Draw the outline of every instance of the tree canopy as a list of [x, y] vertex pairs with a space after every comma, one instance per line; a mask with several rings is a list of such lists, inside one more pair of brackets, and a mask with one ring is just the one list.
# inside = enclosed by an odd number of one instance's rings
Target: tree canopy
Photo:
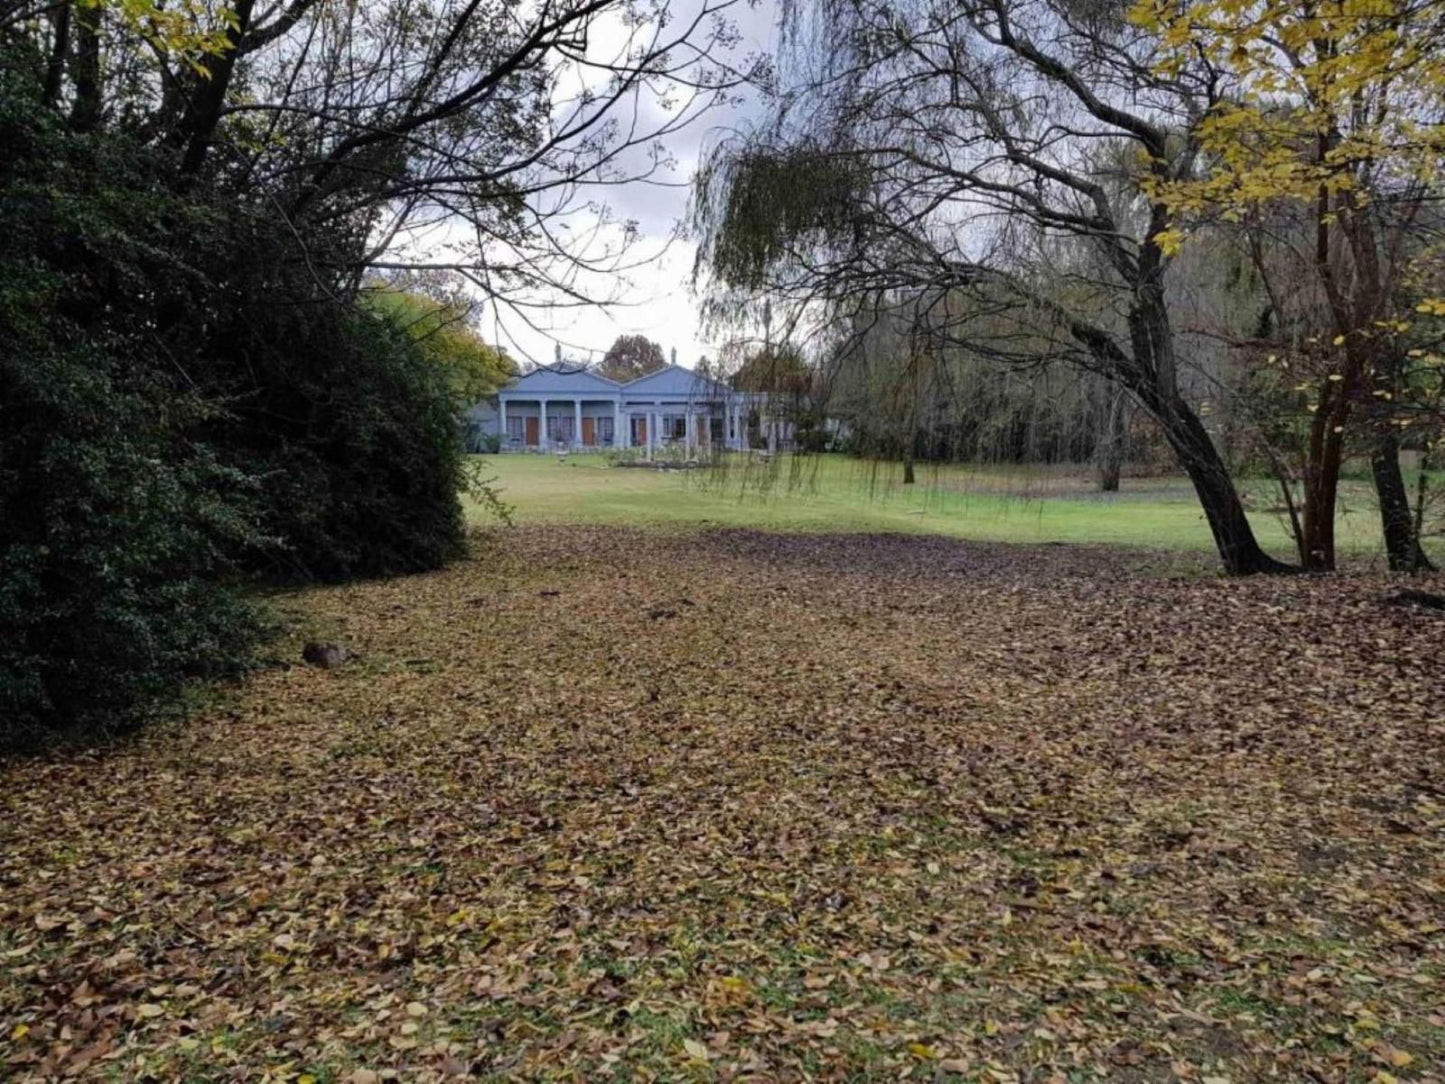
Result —
[[473, 308], [464, 297], [434, 298], [425, 293], [378, 282], [362, 294], [367, 307], [396, 323], [417, 345], [425, 357], [445, 376], [459, 409], [464, 409], [490, 396], [519, 374], [517, 364], [505, 352], [485, 343], [469, 323]]
[[667, 363], [662, 347], [642, 334], [624, 334], [617, 337], [607, 351], [597, 368], [599, 375], [620, 382], [630, 381], [666, 367]]

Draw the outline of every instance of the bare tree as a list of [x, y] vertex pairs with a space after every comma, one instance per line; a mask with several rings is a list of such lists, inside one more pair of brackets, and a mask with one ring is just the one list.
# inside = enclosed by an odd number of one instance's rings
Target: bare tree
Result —
[[[1167, 178], [1193, 170], [1197, 156], [1189, 129], [1211, 104], [1208, 80], [1160, 76], [1150, 66], [1145, 44], [1110, 5], [1079, 5], [1060, 0], [912, 1], [885, 9], [860, 0], [823, 0], [787, 9], [796, 48], [771, 122], [718, 146], [700, 177], [694, 214], [703, 273], [710, 274], [718, 310], [763, 291], [790, 305], [839, 311], [906, 294], [935, 313], [936, 335], [1002, 364], [1036, 365], [1041, 353], [1079, 365], [1121, 386], [1154, 418], [1196, 490], [1226, 570], [1238, 574], [1285, 570], [1260, 548], [1220, 453], [1187, 394], [1189, 367], [1173, 327], [1166, 280], [1171, 261], [1169, 210], [1161, 203], [1112, 193], [1095, 151], [1102, 144], [1123, 144], [1143, 172]], [[1099, 255], [1091, 267], [1056, 267], [1052, 251], [1062, 242], [1087, 245]]]
[[182, 20], [159, 42], [151, 20], [134, 21], [130, 7], [114, 3], [42, 5], [13, 0], [20, 13], [0, 13], [0, 33], [33, 37], [46, 98], [77, 128], [113, 125], [175, 151], [179, 186], [213, 185], [265, 202], [271, 215], [287, 223], [298, 240], [298, 254], [331, 289], [356, 290], [368, 271], [449, 270], [465, 277], [494, 308], [531, 323], [535, 312], [611, 299], [626, 271], [654, 252], [638, 252], [636, 224], [611, 215], [605, 196], [617, 184], [656, 182], [670, 166], [666, 140], [759, 73], [755, 60], [730, 61], [737, 36], [727, 17], [736, 0], [551, 0], [521, 6], [502, 0], [394, 0], [344, 5], [317, 0], [235, 0], [234, 8], [195, 7], [155, 16]]

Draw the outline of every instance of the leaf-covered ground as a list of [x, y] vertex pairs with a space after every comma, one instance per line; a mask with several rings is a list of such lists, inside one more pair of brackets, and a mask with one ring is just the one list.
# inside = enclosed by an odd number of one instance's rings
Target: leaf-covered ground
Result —
[[262, 671], [193, 718], [105, 751], [0, 766], [0, 1077], [207, 1081], [550, 1080], [1439, 1081], [1445, 1056], [1445, 615], [1381, 600], [1402, 585], [1382, 578], [1224, 580], [1177, 573], [1145, 556], [1061, 547], [1026, 549], [897, 536], [814, 537], [550, 528], [501, 532], [445, 574], [303, 593], [287, 605], [359, 656], [334, 672], [296, 665]]

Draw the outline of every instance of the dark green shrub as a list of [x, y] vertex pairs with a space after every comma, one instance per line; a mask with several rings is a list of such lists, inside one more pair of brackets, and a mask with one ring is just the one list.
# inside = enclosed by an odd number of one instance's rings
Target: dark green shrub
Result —
[[254, 486], [190, 432], [213, 411], [187, 375], [186, 330], [169, 315], [205, 304], [210, 286], [157, 240], [182, 223], [198, 233], [207, 227], [157, 186], [145, 160], [118, 143], [71, 138], [39, 112], [24, 113], [21, 96], [0, 95], [0, 211], [0, 742], [15, 745], [67, 726], [126, 727], [190, 677], [229, 675], [245, 665], [259, 629], [256, 611], [230, 583], [230, 554], [261, 541], [254, 529]]
[[246, 665], [262, 626], [238, 570], [259, 570], [293, 579], [336, 579], [433, 569], [460, 552], [464, 536], [458, 491], [464, 483], [461, 435], [446, 377], [392, 321], [360, 312], [345, 300], [341, 282], [316, 279], [328, 256], [323, 238], [300, 250], [292, 233], [244, 194], [179, 195], [166, 156], [109, 133], [71, 134], [25, 90], [14, 92], [0, 63], [0, 662], [0, 743], [14, 744], [70, 727], [129, 727], [191, 678], [230, 675]]
[[331, 580], [434, 570], [461, 553], [464, 537], [459, 492], [463, 484], [463, 445], [452, 396], [444, 375], [394, 323], [324, 299], [301, 305], [262, 300], [248, 307], [240, 321], [216, 341], [217, 381], [230, 406], [213, 435], [235, 465], [260, 479], [263, 530], [281, 544], [250, 549], [247, 562], [282, 578]]

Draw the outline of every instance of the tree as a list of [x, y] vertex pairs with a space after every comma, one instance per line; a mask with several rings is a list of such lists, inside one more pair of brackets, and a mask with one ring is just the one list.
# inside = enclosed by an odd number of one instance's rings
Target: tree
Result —
[[[575, 305], [608, 299], [636, 255], [637, 230], [596, 198], [601, 188], [653, 177], [668, 164], [664, 143], [753, 74], [724, 55], [736, 39], [727, 17], [736, 0], [704, 0], [682, 15], [666, 0], [639, 8], [623, 0], [566, 0], [520, 11], [505, 0], [397, 0], [339, 8], [314, 0], [259, 6], [252, 0], [164, 9], [136, 0], [15, 0], [0, 12], [0, 36], [35, 73], [42, 100], [81, 129], [110, 124], [175, 157], [177, 188], [223, 184], [260, 202], [295, 232], [300, 250], [319, 245], [310, 270], [349, 299], [372, 272], [447, 269], [465, 278], [493, 310], [526, 322], [538, 306]], [[444, 244], [434, 243], [442, 224], [449, 224]]]
[[[1396, 396], [1412, 306], [1404, 285], [1421, 247], [1411, 241], [1431, 200], [1439, 196], [1438, 166], [1445, 149], [1445, 59], [1438, 46], [1445, 29], [1445, 5], [1435, 0], [1194, 0], [1184, 3], [1139, 0], [1129, 19], [1158, 40], [1150, 59], [1157, 74], [1206, 87], [1189, 130], [1198, 147], [1200, 169], [1147, 176], [1149, 190], [1174, 216], [1159, 240], [1172, 251], [1199, 225], [1236, 221], [1249, 233], [1257, 264], [1268, 279], [1282, 341], [1269, 361], [1288, 365], [1311, 385], [1302, 513], [1303, 553], [1312, 568], [1333, 567], [1336, 492], [1351, 423], [1362, 416], [1373, 423], [1371, 458], [1391, 568], [1404, 569], [1423, 565], [1399, 463], [1399, 430], [1385, 405]], [[1303, 281], [1312, 287], [1303, 291], [1285, 287]]]
[[666, 367], [667, 363], [661, 346], [640, 334], [625, 334], [617, 337], [607, 351], [598, 367], [598, 374], [611, 380], [625, 383]]
[[486, 399], [519, 374], [516, 363], [504, 352], [484, 342], [468, 322], [473, 308], [462, 294], [453, 291], [449, 297], [435, 298], [418, 289], [410, 290], [378, 280], [361, 296], [368, 308], [391, 319], [417, 344], [426, 358], [444, 374], [459, 411]]
[[798, 397], [807, 395], [812, 389], [813, 374], [802, 354], [795, 346], [785, 343], [775, 347], [762, 347], [750, 353], [731, 377], [732, 386], [738, 390]]
[[[911, 0], [881, 8], [861, 0], [820, 0], [787, 8], [794, 40], [826, 34], [799, 47], [771, 118], [714, 148], [699, 175], [693, 221], [700, 238], [699, 268], [710, 277], [715, 306], [725, 311], [766, 293], [791, 306], [835, 312], [902, 304], [933, 313], [930, 335], [1003, 364], [1037, 365], [1041, 350], [1117, 382], [1156, 421], [1198, 495], [1224, 566], [1235, 575], [1286, 569], [1259, 546], [1224, 461], [1192, 401], [1186, 359], [1180, 355], [1165, 283], [1173, 254], [1170, 207], [1162, 197], [1122, 198], [1102, 182], [1095, 149], [1107, 142], [1129, 146], [1144, 173], [1166, 180], [1192, 172], [1200, 151], [1188, 123], [1208, 104], [1208, 81], [1158, 74], [1147, 61], [1153, 37], [1122, 22], [1108, 5], [1080, 5], [1062, 0]], [[1096, 251], [1098, 271], [1056, 268], [1049, 257], [1062, 238]], [[1005, 309], [1012, 317], [1009, 331], [991, 335]]]

